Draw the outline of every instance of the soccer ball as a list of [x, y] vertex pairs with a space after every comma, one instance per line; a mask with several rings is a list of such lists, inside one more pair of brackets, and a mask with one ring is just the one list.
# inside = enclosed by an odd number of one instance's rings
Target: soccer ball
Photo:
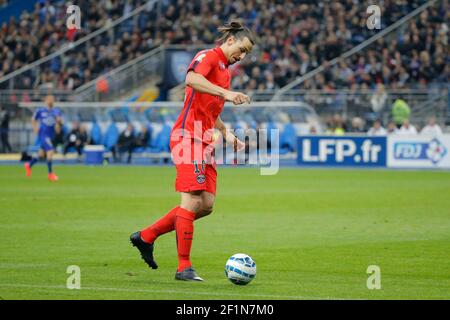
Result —
[[256, 275], [256, 264], [251, 257], [247, 255], [242, 253], [238, 253], [230, 257], [226, 263], [225, 268], [225, 274], [230, 281], [234, 284], [239, 285], [246, 285], [254, 279]]

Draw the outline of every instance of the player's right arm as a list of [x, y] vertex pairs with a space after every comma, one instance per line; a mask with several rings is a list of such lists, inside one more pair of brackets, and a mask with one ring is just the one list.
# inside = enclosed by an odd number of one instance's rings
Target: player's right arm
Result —
[[242, 93], [227, 90], [219, 86], [215, 85], [209, 81], [201, 74], [191, 70], [187, 74], [185, 83], [188, 86], [192, 87], [195, 91], [221, 97], [227, 101], [233, 102], [235, 105], [242, 104], [246, 102], [250, 103], [250, 98], [246, 95]]
[[39, 128], [39, 124], [38, 120], [40, 115], [39, 110], [37, 110], [32, 117], [31, 121], [32, 129], [35, 134], [38, 134]]
[[199, 53], [189, 66], [185, 82], [187, 86], [189, 86], [198, 92], [212, 95], [220, 97], [227, 101], [231, 101], [235, 104], [241, 104], [246, 102], [250, 102], [250, 98], [246, 95], [242, 93], [230, 91], [223, 88], [212, 83], [208, 80], [206, 78], [213, 68], [218, 62], [216, 54], [211, 51], [204, 51]]

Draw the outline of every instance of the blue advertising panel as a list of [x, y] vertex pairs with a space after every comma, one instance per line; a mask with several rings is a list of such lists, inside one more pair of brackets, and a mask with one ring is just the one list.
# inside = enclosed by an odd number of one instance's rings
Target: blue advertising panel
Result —
[[316, 166], [346, 166], [369, 167], [385, 167], [387, 157], [386, 153], [387, 147], [387, 141], [386, 137], [349, 136], [302, 136], [297, 138], [298, 148], [297, 162], [299, 165]]
[[189, 65], [195, 54], [195, 53], [182, 50], [166, 50], [164, 82], [168, 88], [172, 88], [185, 80], [187, 69]]

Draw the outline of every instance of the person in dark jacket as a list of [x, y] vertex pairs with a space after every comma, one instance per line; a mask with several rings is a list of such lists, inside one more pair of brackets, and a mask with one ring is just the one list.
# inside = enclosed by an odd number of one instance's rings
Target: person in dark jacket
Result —
[[52, 141], [54, 147], [57, 152], [61, 153], [64, 147], [65, 142], [64, 133], [63, 133], [61, 125], [58, 123], [56, 124], [55, 125], [55, 133], [53, 138]]
[[9, 139], [8, 135], [9, 129], [10, 116], [8, 111], [4, 108], [2, 107], [0, 110], [0, 136], [2, 144], [2, 152], [4, 153], [13, 151], [9, 143]]
[[137, 136], [135, 146], [137, 147], [141, 147], [146, 148], [148, 145], [151, 138], [151, 137], [148, 129], [146, 125], [142, 126], [141, 130]]
[[67, 139], [66, 145], [65, 145], [63, 154], [66, 155], [68, 151], [71, 147], [75, 148], [79, 156], [81, 156], [83, 148], [86, 143], [88, 138], [86, 132], [85, 128], [77, 122], [73, 122], [73, 127], [71, 131], [68, 135], [66, 141]]
[[131, 163], [132, 153], [135, 146], [136, 141], [134, 135], [134, 129], [132, 124], [128, 124], [127, 128], [120, 134], [118, 139], [117, 148], [121, 158], [122, 153], [127, 152], [128, 152], [128, 154], [127, 163]]

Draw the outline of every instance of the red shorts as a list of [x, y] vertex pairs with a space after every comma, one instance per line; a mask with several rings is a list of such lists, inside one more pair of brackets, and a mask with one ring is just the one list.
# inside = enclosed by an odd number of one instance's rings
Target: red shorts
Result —
[[181, 141], [171, 141], [170, 147], [171, 149], [172, 159], [175, 163], [177, 174], [175, 184], [175, 190], [179, 192], [206, 191], [215, 195], [216, 193], [216, 182], [217, 176], [216, 165], [214, 159], [214, 150], [213, 145], [209, 145], [205, 143], [199, 142], [194, 143], [194, 141], [190, 139], [186, 139]]

